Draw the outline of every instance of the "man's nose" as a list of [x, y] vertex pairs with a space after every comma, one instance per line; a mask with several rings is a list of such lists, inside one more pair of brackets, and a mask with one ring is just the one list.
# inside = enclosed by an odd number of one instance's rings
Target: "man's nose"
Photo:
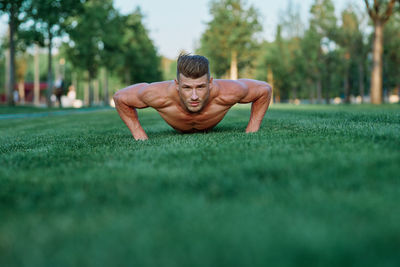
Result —
[[197, 94], [196, 93], [195, 89], [193, 89], [191, 97], [192, 100], [197, 100], [199, 98]]

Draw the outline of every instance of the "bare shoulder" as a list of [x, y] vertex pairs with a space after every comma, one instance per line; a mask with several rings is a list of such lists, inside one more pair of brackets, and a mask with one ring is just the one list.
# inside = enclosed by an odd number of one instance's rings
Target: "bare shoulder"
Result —
[[238, 103], [247, 103], [252, 102], [261, 97], [269, 97], [271, 94], [271, 86], [267, 83], [263, 81], [248, 79], [240, 79], [238, 80], [216, 80], [215, 82], [219, 89], [219, 93], [217, 98], [221, 104], [226, 105], [232, 105]]
[[173, 81], [162, 81], [164, 82], [146, 83], [140, 83], [129, 86], [120, 90], [115, 93], [113, 98], [116, 104], [122, 103], [131, 107], [140, 108], [152, 107], [155, 108], [161, 107], [168, 104], [169, 95], [171, 95], [172, 87], [174, 83]]
[[158, 82], [150, 83], [140, 89], [138, 93], [142, 96], [141, 97], [146, 104], [151, 107], [156, 108], [160, 108], [168, 104], [169, 102], [170, 97], [169, 97], [171, 93], [174, 88], [174, 82], [172, 81], [161, 81], [163, 82]]
[[233, 80], [217, 79], [213, 81], [215, 82], [217, 89], [218, 87], [218, 94], [216, 98], [216, 99], [220, 104], [227, 105], [233, 105], [237, 103], [247, 94], [248, 88], [245, 83], [244, 83], [240, 80]]

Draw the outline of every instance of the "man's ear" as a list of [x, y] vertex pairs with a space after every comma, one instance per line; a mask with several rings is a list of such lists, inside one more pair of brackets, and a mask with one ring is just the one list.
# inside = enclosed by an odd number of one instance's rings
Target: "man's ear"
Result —
[[209, 84], [209, 88], [212, 89], [213, 87], [213, 77], [210, 77]]
[[174, 79], [176, 91], [177, 89], [179, 92], [179, 81], [178, 83], [177, 79]]

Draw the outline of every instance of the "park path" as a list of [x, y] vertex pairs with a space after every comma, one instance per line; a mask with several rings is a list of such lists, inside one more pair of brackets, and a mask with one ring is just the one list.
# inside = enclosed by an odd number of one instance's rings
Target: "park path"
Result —
[[102, 111], [106, 111], [113, 110], [113, 108], [105, 107], [101, 107], [103, 108], [85, 108], [77, 110], [63, 110], [55, 111], [43, 112], [27, 113], [5, 114], [0, 114], [0, 120], [17, 119], [35, 118], [44, 117], [61, 116], [75, 114], [90, 113]]

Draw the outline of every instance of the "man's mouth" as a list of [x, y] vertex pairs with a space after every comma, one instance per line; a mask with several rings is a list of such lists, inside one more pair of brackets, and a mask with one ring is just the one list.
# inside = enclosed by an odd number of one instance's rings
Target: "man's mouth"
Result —
[[198, 106], [200, 102], [189, 102], [192, 107], [194, 107]]

